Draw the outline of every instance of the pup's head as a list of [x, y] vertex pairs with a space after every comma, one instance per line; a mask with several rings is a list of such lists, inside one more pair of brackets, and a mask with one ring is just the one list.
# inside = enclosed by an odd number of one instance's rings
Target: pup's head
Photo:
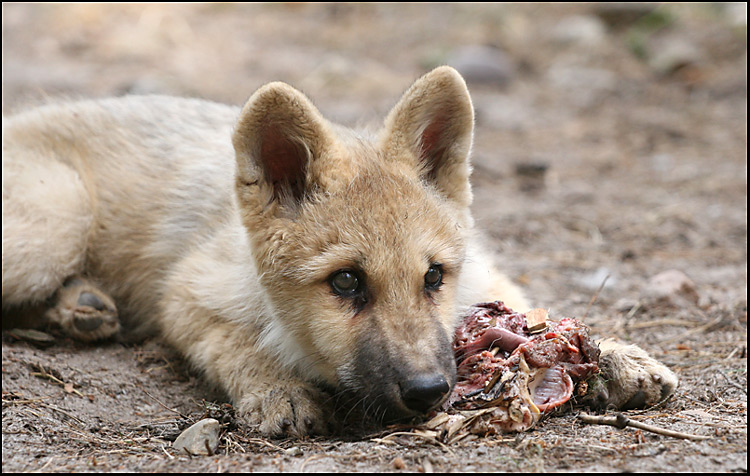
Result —
[[379, 135], [373, 140], [327, 122], [303, 94], [284, 83], [271, 83], [258, 90], [243, 108], [233, 139], [237, 157], [237, 193], [243, 222], [248, 231], [261, 281], [277, 317], [268, 322], [260, 342], [305, 376], [357, 394], [364, 405], [375, 417], [390, 419], [425, 413], [439, 404], [448, 394], [456, 381], [451, 341], [456, 322], [455, 297], [464, 254], [464, 232], [471, 224], [469, 209], [471, 199], [469, 155], [473, 128], [473, 108], [464, 81], [454, 69], [443, 66], [418, 79], [389, 114]]

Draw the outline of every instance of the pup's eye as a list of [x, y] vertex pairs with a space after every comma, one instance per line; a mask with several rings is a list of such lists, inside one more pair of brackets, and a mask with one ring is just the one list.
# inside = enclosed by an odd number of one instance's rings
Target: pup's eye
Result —
[[331, 287], [336, 294], [345, 296], [354, 294], [358, 289], [360, 284], [357, 277], [353, 272], [346, 270], [342, 270], [332, 275], [330, 282]]
[[440, 287], [442, 283], [442, 279], [443, 275], [441, 265], [437, 264], [433, 264], [429, 268], [424, 277], [425, 286], [427, 289], [434, 290]]

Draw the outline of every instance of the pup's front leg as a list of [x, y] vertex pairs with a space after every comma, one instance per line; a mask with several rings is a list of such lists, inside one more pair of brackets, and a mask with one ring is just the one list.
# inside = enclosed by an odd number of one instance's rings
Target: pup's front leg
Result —
[[[256, 426], [262, 434], [273, 436], [291, 435], [296, 437], [312, 434], [327, 434], [331, 411], [326, 407], [330, 398], [316, 386], [301, 379], [273, 362], [264, 362], [260, 358], [254, 371], [236, 383], [237, 390], [232, 397], [242, 420], [252, 426]], [[217, 370], [221, 375], [216, 375], [220, 381], [224, 375], [231, 375], [232, 369]]]
[[331, 399], [313, 383], [304, 379], [293, 370], [282, 364], [271, 351], [258, 345], [261, 328], [253, 324], [236, 322], [218, 315], [195, 302], [194, 296], [189, 296], [185, 288], [180, 288], [182, 296], [176, 295], [166, 303], [161, 322], [164, 337], [196, 367], [201, 370], [206, 379], [224, 391], [238, 410], [241, 420], [257, 428], [262, 434], [270, 436], [320, 434], [327, 433], [330, 412], [327, 406]]

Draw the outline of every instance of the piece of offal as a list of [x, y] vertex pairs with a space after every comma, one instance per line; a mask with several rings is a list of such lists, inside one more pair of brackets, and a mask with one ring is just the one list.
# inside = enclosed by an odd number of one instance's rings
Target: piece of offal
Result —
[[[598, 373], [599, 348], [588, 335], [588, 328], [576, 319], [563, 318], [558, 321], [546, 320], [546, 312], [538, 309], [530, 312], [533, 316], [513, 311], [499, 301], [475, 305], [455, 333], [453, 347], [458, 366], [458, 381], [452, 393], [441, 407], [442, 412], [425, 424], [425, 428], [439, 431], [445, 441], [462, 434], [491, 434], [526, 431], [538, 421], [543, 413], [553, 410], [571, 399], [578, 384], [580, 393], [585, 392], [585, 381]], [[539, 312], [544, 313], [540, 321]]]

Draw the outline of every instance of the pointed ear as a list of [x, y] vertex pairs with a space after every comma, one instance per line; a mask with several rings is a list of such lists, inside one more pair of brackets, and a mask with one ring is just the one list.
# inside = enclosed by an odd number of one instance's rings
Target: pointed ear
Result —
[[332, 137], [327, 123], [320, 113], [305, 95], [285, 83], [275, 82], [261, 87], [248, 101], [243, 108], [233, 135], [233, 142], [237, 163], [237, 186], [240, 199], [245, 202], [257, 201], [253, 204], [264, 209], [273, 203], [289, 212], [295, 210], [311, 187], [309, 170], [311, 162], [326, 151]]
[[424, 75], [411, 86], [386, 118], [381, 144], [386, 156], [392, 160], [398, 160], [416, 168], [425, 181], [435, 186], [439, 192], [462, 207], [468, 207], [472, 200], [469, 178], [471, 171], [469, 160], [473, 134], [474, 114], [469, 92], [463, 79], [457, 71], [447, 66], [442, 66]]

